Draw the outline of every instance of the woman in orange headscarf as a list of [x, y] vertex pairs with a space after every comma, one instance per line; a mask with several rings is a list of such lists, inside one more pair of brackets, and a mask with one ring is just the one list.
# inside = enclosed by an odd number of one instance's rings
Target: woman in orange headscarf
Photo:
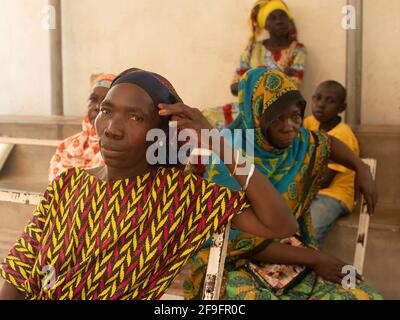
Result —
[[111, 74], [102, 74], [93, 81], [92, 87], [92, 91], [89, 97], [88, 111], [83, 120], [82, 125], [82, 131], [64, 140], [58, 147], [50, 162], [49, 174], [48, 176], [49, 180], [53, 180], [57, 176], [61, 174], [65, 170], [73, 167], [86, 168], [91, 168], [98, 167], [104, 164], [102, 157], [101, 157], [98, 140], [94, 126], [94, 121], [99, 111], [100, 104], [104, 99], [110, 87], [115, 75]]

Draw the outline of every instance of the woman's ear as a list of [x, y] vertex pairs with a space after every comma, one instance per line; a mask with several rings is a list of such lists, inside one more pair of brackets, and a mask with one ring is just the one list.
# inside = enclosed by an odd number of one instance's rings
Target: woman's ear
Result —
[[339, 110], [339, 113], [341, 113], [345, 111], [347, 107], [347, 103], [345, 101], [341, 106]]

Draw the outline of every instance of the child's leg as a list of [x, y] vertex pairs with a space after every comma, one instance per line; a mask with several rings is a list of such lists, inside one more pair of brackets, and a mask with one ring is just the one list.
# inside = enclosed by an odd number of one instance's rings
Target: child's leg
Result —
[[346, 215], [349, 213], [347, 207], [340, 201], [328, 196], [324, 195], [318, 195], [312, 204], [310, 209], [311, 211], [312, 222], [315, 232], [316, 239], [319, 247], [321, 247], [323, 238], [327, 233], [334, 225], [337, 220], [341, 217]]

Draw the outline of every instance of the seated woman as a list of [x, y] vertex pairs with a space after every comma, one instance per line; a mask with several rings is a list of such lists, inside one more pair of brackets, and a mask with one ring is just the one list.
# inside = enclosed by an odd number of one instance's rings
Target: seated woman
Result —
[[[65, 171], [50, 183], [29, 224], [1, 266], [1, 275], [7, 281], [0, 293], [0, 299], [159, 299], [187, 261], [213, 233], [232, 219], [235, 227], [262, 237], [288, 237], [296, 232], [297, 224], [288, 207], [268, 179], [257, 170], [248, 171], [247, 175], [233, 174], [240, 185], [245, 186], [245, 193], [234, 191], [188, 173], [168, 162], [151, 165], [153, 159], [148, 159], [147, 150], [155, 144], [147, 140], [148, 133], [153, 130], [167, 134], [170, 120], [176, 121], [178, 129], [193, 129], [196, 133], [212, 127], [198, 110], [184, 105], [170, 83], [164, 78], [154, 73], [133, 69], [123, 73], [114, 80], [94, 123], [100, 140], [100, 148], [105, 163], [102, 167], [88, 170], [73, 168]], [[218, 136], [218, 147], [211, 146], [224, 159], [225, 155], [234, 153], [222, 136]], [[170, 146], [166, 137], [155, 142], [160, 148]], [[233, 172], [237, 162], [226, 165]], [[204, 147], [210, 147], [206, 141], [201, 141]], [[258, 190], [265, 190], [268, 196], [261, 194]]]
[[[299, 88], [304, 75], [306, 52], [304, 45], [297, 41], [297, 32], [292, 15], [288, 8], [282, 0], [259, 0], [253, 7], [251, 14], [252, 35], [249, 43], [241, 56], [239, 65], [236, 70], [231, 89], [232, 93], [236, 96], [239, 81], [242, 75], [248, 70], [252, 68], [265, 67], [283, 72]], [[269, 35], [267, 39], [262, 39], [264, 31], [268, 31]]]
[[[342, 269], [345, 263], [316, 249], [309, 207], [318, 191], [323, 174], [329, 159], [356, 171], [360, 188], [368, 201], [369, 212], [373, 212], [376, 201], [375, 187], [368, 168], [345, 144], [323, 132], [317, 131], [309, 131], [301, 127], [306, 103], [294, 84], [289, 81], [282, 72], [259, 68], [248, 71], [240, 81], [240, 114], [227, 130], [254, 128], [254, 139], [243, 136], [241, 142], [234, 141], [235, 147], [244, 150], [246, 144], [254, 145], [254, 162], [259, 171], [266, 176], [282, 195], [291, 209], [299, 224], [299, 236], [305, 247], [289, 245], [276, 239], [261, 238], [247, 233], [231, 232], [225, 269], [221, 299], [286, 299], [380, 299], [379, 295], [364, 282], [360, 283], [355, 289], [345, 289], [340, 285], [343, 278]], [[250, 263], [293, 265], [307, 267], [310, 271], [299, 283], [282, 295], [275, 291], [276, 287], [266, 285], [249, 271]], [[184, 282], [185, 298], [190, 299], [198, 299], [207, 264], [209, 249], [206, 245], [191, 261], [192, 275]], [[212, 181], [230, 188], [240, 190], [240, 186], [230, 177], [226, 167], [222, 164], [210, 164], [206, 176]], [[362, 279], [357, 275], [355, 281]], [[261, 194], [268, 195], [266, 190]], [[276, 278], [277, 283], [282, 279]]]
[[[284, 72], [295, 85], [299, 88], [303, 79], [305, 67], [306, 54], [306, 50], [303, 44], [297, 41], [297, 30], [291, 13], [283, 1], [277, 0], [258, 0], [253, 7], [251, 11], [250, 21], [252, 28], [252, 34], [249, 42], [241, 56], [239, 64], [235, 72], [231, 87], [231, 91], [233, 95], [237, 96], [239, 80], [243, 74], [251, 68], [264, 67]], [[228, 126], [238, 114], [238, 107], [237, 103], [230, 103], [224, 106], [207, 109], [203, 112], [216, 128]], [[269, 38], [265, 38], [265, 31], [269, 32]]]
[[93, 168], [105, 164], [101, 156], [98, 139], [94, 126], [94, 121], [99, 112], [99, 108], [101, 103], [105, 97], [115, 76], [111, 74], [102, 74], [93, 81], [92, 91], [89, 97], [88, 111], [83, 120], [82, 125], [82, 131], [64, 140], [58, 147], [55, 154], [50, 161], [50, 166], [48, 176], [50, 182], [52, 180], [57, 176], [61, 174], [64, 170], [74, 167], [83, 168]]

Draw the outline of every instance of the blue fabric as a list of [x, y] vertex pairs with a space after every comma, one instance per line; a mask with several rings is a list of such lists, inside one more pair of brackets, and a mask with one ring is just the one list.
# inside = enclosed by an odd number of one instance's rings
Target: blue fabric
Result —
[[[289, 148], [282, 150], [276, 149], [269, 145], [266, 139], [262, 134], [260, 126], [255, 125], [253, 114], [254, 100], [254, 93], [257, 87], [258, 93], [268, 91], [267, 87], [263, 86], [263, 82], [259, 82], [275, 71], [263, 68], [255, 68], [247, 72], [240, 82], [239, 87], [239, 114], [235, 120], [229, 125], [227, 129], [222, 130], [222, 134], [231, 145], [252, 160], [258, 170], [263, 174], [268, 177], [270, 181], [281, 194], [287, 192], [289, 187], [302, 167], [306, 154], [309, 150], [310, 132], [302, 127], [298, 136], [293, 142]], [[236, 179], [230, 174], [229, 170], [217, 156], [213, 155], [212, 159], [207, 167], [204, 177], [220, 185], [236, 190], [242, 190]], [[233, 239], [241, 232], [237, 231], [231, 231], [230, 239]], [[249, 135], [245, 129], [253, 129], [253, 135]], [[204, 246], [209, 246], [211, 242], [208, 240]], [[252, 155], [247, 153], [248, 150], [252, 150]], [[268, 151], [264, 148], [268, 144]], [[240, 129], [236, 133], [234, 129]]]
[[[271, 69], [260, 68], [256, 68], [247, 72], [240, 82], [239, 87], [239, 115], [223, 133], [225, 137], [230, 136], [233, 138], [227, 140], [235, 147], [244, 151], [253, 149], [255, 153], [249, 156], [254, 159], [254, 164], [259, 171], [268, 177], [271, 182], [277, 189], [282, 194], [286, 192], [290, 184], [294, 179], [298, 173], [308, 150], [310, 138], [309, 139], [310, 132], [303, 128], [301, 129], [299, 135], [289, 148], [283, 150], [279, 150], [271, 147], [269, 151], [265, 150], [264, 146], [260, 145], [260, 139], [264, 144], [268, 141], [262, 136], [260, 126], [255, 126], [253, 115], [253, 102], [254, 98], [253, 94], [257, 86], [260, 86], [260, 80], [267, 75], [271, 73]], [[212, 167], [208, 166], [206, 177], [218, 184], [238, 190], [240, 187], [234, 178], [230, 176], [229, 172], [225, 165], [221, 163], [216, 164]], [[234, 131], [236, 129], [241, 129], [241, 139], [238, 139]], [[255, 134], [249, 138], [246, 129], [253, 129]], [[263, 87], [264, 91], [268, 91], [267, 87]]]

